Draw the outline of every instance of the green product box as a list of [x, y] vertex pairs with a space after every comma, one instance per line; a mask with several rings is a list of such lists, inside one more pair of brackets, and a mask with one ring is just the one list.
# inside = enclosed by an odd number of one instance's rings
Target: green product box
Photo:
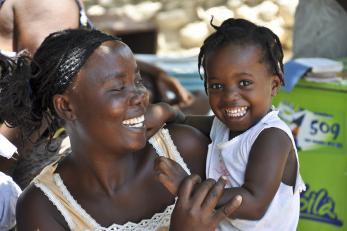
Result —
[[300, 217], [298, 231], [338, 231], [347, 230], [347, 158], [346, 139], [347, 123], [347, 84], [341, 83], [312, 83], [301, 79], [292, 92], [287, 92], [281, 91], [273, 100], [274, 105], [279, 109], [281, 118], [291, 127], [299, 153], [300, 167], [300, 171], [307, 188], [307, 190], [301, 193], [301, 204]]

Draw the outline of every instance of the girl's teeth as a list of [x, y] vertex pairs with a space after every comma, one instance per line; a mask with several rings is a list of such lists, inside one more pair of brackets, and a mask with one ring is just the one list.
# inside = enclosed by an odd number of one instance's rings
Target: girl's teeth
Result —
[[241, 117], [245, 115], [247, 111], [247, 107], [243, 106], [245, 107], [241, 107], [230, 109], [226, 109], [225, 111], [228, 116], [236, 118], [234, 117]]

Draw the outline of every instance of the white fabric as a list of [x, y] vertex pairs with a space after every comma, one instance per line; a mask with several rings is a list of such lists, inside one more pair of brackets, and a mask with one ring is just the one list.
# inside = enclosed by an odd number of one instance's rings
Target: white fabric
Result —
[[0, 50], [0, 53], [8, 57], [15, 57], [17, 53], [15, 52], [10, 51]]
[[[286, 131], [291, 140], [296, 153], [294, 140], [290, 129], [278, 116], [278, 111], [272, 111], [265, 116], [255, 125], [240, 135], [229, 141], [229, 129], [217, 118], [214, 119], [210, 135], [212, 142], [209, 146], [206, 169], [206, 176], [216, 180], [224, 174], [228, 179], [226, 188], [235, 187], [241, 187], [244, 183], [244, 177], [248, 159], [251, 148], [258, 135], [266, 128], [274, 127]], [[304, 190], [305, 186], [301, 178], [298, 169], [296, 183], [294, 191], [292, 187], [281, 183], [277, 192], [263, 218], [257, 221], [237, 219], [226, 219], [219, 226], [218, 230], [234, 230], [279, 231], [291, 231], [295, 230], [299, 219], [300, 201], [300, 191]]]
[[6, 137], [1, 134], [0, 135], [0, 156], [2, 156], [8, 159], [10, 159], [17, 150], [16, 146], [13, 145]]
[[0, 231], [5, 231], [9, 230], [14, 227], [16, 223], [15, 212], [17, 200], [21, 192], [21, 190], [17, 184], [13, 181], [11, 177], [4, 174], [4, 173], [0, 172]]
[[347, 20], [347, 13], [339, 3], [335, 0], [300, 0], [296, 9], [293, 39], [293, 55], [295, 58], [302, 57], [322, 57], [335, 59], [336, 58], [347, 56], [347, 28], [346, 24]]

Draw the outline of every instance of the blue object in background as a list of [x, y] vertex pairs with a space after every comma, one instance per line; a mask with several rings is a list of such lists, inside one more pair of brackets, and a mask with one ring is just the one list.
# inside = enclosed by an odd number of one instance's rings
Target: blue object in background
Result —
[[283, 90], [288, 92], [292, 91], [292, 90], [300, 79], [309, 71], [310, 71], [311, 67], [309, 66], [304, 65], [294, 61], [295, 60], [290, 60], [284, 64], [284, 80], [285, 84], [282, 88]]

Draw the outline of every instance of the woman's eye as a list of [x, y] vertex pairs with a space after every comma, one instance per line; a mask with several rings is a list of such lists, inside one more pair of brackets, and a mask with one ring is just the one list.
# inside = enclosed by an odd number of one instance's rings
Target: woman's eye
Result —
[[213, 83], [209, 85], [209, 89], [215, 90], [219, 90], [223, 89], [223, 85], [219, 83]]
[[122, 87], [116, 87], [111, 90], [113, 91], [122, 91], [124, 88], [124, 86], [120, 86]]
[[111, 89], [111, 91], [121, 91], [126, 87], [122, 84], [116, 84], [118, 85], [114, 85]]
[[135, 80], [135, 85], [140, 87], [144, 86], [144, 82], [142, 78], [140, 77], [136, 79]]
[[248, 86], [252, 84], [252, 82], [248, 80], [244, 80], [240, 81], [240, 86], [244, 87]]

